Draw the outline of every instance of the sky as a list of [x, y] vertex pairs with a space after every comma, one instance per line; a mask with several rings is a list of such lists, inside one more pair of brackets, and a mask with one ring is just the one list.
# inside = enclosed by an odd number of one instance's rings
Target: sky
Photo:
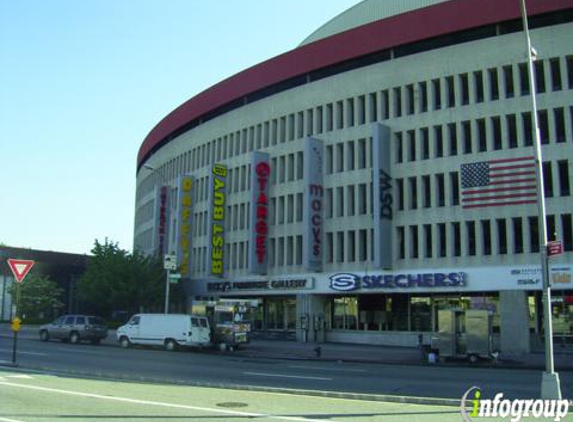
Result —
[[132, 250], [135, 195], [136, 156], [142, 141], [157, 123], [180, 104], [220, 81], [262, 61], [291, 50], [318, 27], [355, 4], [357, 0], [52, 0], [0, 0], [0, 245], [83, 254], [91, 251], [95, 240], [117, 242], [122, 249]]

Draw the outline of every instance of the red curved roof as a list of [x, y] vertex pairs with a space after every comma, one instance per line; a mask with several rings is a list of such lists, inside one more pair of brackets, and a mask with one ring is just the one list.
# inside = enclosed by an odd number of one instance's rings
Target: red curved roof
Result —
[[[137, 161], [138, 169], [155, 146], [171, 134], [197, 118], [228, 103], [276, 83], [348, 60], [379, 51], [445, 34], [508, 20], [520, 18], [519, 0], [452, 0], [366, 24], [295, 49], [249, 68], [211, 87], [179, 106], [156, 125], [148, 135], [140, 147]], [[571, 7], [571, 0], [528, 0], [527, 4], [529, 16]]]

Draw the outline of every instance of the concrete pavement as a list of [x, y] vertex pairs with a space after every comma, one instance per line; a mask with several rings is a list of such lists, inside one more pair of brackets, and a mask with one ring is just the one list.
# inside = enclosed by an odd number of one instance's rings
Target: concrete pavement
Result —
[[194, 420], [201, 421], [287, 421], [316, 422], [327, 421], [396, 422], [406, 420], [416, 422], [452, 422], [460, 420], [460, 406], [443, 406], [400, 402], [344, 400], [339, 398], [286, 394], [272, 392], [190, 386], [127, 382], [112, 380], [97, 380], [66, 376], [24, 372], [19, 370], [3, 370], [0, 366], [0, 394], [2, 405], [0, 409], [0, 421], [22, 421], [39, 420], [46, 422], [65, 420], [69, 421], [104, 420], [138, 421]]

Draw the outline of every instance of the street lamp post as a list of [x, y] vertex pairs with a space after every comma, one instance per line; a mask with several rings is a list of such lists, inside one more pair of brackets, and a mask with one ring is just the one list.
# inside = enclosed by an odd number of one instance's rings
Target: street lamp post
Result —
[[544, 181], [542, 169], [542, 153], [536, 101], [536, 85], [533, 62], [537, 53], [532, 47], [529, 32], [525, 0], [520, 0], [520, 10], [522, 18], [527, 49], [529, 81], [532, 107], [532, 121], [534, 129], [535, 143], [534, 147], [536, 163], [538, 222], [543, 293], [543, 309], [545, 344], [545, 371], [542, 378], [541, 395], [542, 399], [561, 399], [561, 395], [559, 375], [554, 370], [553, 341], [553, 333], [551, 307], [551, 289], [549, 281], [549, 268], [548, 264], [546, 210], [544, 191]]
[[[164, 312], [165, 314], [169, 313], [169, 307], [170, 285], [171, 271], [171, 267], [168, 268], [167, 259], [167, 254], [163, 257], [164, 261], [164, 267], [166, 271], [165, 289], [165, 293]], [[148, 164], [144, 164], [143, 167], [148, 170], [153, 174], [158, 174], [164, 186], [168, 186], [167, 180], [165, 178], [163, 174], [154, 167]], [[167, 243], [169, 246], [169, 231], [167, 234]], [[160, 255], [163, 251], [159, 250]]]

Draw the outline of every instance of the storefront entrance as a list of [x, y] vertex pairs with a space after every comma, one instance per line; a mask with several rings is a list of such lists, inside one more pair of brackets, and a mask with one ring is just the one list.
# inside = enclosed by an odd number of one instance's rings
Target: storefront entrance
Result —
[[[570, 348], [573, 347], [573, 290], [552, 290], [551, 305], [554, 343], [558, 350], [566, 347]], [[537, 351], [544, 351], [544, 342], [543, 299], [541, 291], [529, 293], [528, 297], [529, 311], [530, 318], [529, 323], [530, 332], [532, 336], [532, 341], [533, 349]]]
[[259, 307], [257, 314], [255, 326], [257, 331], [255, 334], [263, 338], [291, 339], [295, 339], [296, 321], [296, 297], [268, 297], [261, 300], [263, 305]]

